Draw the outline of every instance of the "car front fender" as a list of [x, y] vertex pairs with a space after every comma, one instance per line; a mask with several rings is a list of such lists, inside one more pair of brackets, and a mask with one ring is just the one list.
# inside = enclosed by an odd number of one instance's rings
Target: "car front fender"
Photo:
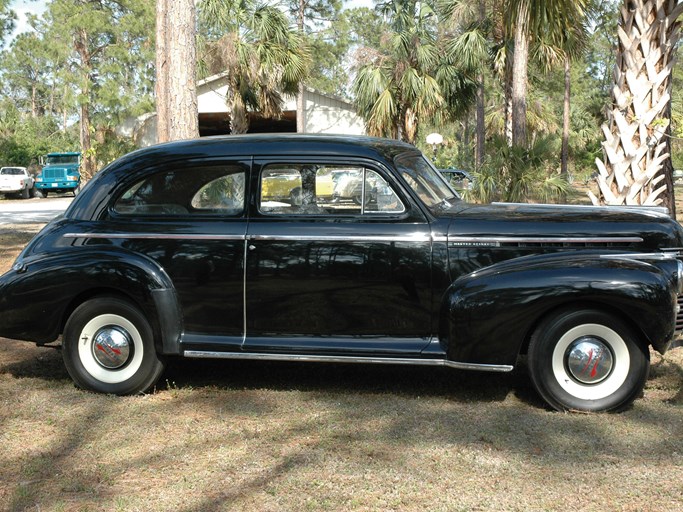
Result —
[[164, 353], [178, 353], [182, 322], [181, 311], [173, 285], [169, 277], [159, 265], [151, 259], [114, 247], [99, 248], [83, 247], [76, 251], [72, 250], [20, 259], [9, 272], [0, 277], [0, 336], [44, 344], [55, 340], [61, 332], [69, 315], [80, 303], [94, 296], [110, 294], [125, 296], [140, 307], [150, 321], [160, 341], [158, 348]]
[[453, 282], [444, 295], [441, 308], [439, 332], [441, 344], [446, 348], [449, 359], [461, 362], [480, 364], [513, 364], [534, 329], [544, 316], [561, 307], [602, 309], [617, 315], [629, 322], [646, 342], [662, 353], [668, 349], [674, 334], [677, 303], [675, 274], [676, 260], [672, 259], [652, 262], [622, 257], [606, 257], [598, 255], [559, 255], [555, 254], [508, 261], [462, 276]]

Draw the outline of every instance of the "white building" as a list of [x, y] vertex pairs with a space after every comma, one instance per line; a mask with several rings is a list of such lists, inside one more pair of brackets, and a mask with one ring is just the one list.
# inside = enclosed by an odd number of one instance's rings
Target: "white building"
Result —
[[[352, 104], [340, 98], [325, 94], [306, 88], [304, 92], [304, 133], [321, 133], [363, 135], [365, 131], [363, 119], [357, 115]], [[226, 105], [227, 83], [226, 73], [220, 73], [197, 82], [197, 92], [200, 136], [229, 133], [228, 123], [229, 119], [228, 109]], [[249, 113], [250, 133], [296, 132], [296, 96], [286, 98], [281, 119], [268, 119], [257, 113]]]
[[[304, 133], [317, 133], [363, 135], [365, 131], [363, 119], [357, 115], [352, 104], [341, 98], [321, 93], [307, 88], [304, 92]], [[199, 81], [197, 86], [198, 111], [200, 136], [229, 134], [229, 115], [226, 103], [227, 84], [226, 75], [222, 73]], [[286, 98], [282, 114], [279, 119], [264, 118], [260, 113], [249, 113], [250, 128], [248, 133], [296, 133], [296, 96]], [[133, 138], [139, 147], [149, 146], [156, 143], [156, 113], [149, 113], [136, 118], [127, 119], [117, 130], [118, 135]]]

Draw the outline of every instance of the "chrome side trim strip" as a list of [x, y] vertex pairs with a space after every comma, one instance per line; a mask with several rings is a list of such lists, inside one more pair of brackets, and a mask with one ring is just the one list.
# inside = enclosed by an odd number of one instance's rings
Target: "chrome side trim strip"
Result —
[[223, 240], [242, 241], [246, 240], [279, 241], [312, 241], [335, 242], [429, 242], [478, 243], [574, 243], [578, 244], [589, 243], [640, 243], [644, 240], [640, 237], [524, 237], [450, 236], [432, 236], [427, 233], [417, 233], [406, 235], [290, 235], [249, 235], [217, 234], [178, 234], [156, 233], [94, 233], [76, 232], [63, 234], [63, 238], [120, 239], [150, 239], [183, 240]]
[[375, 357], [334, 356], [312, 355], [233, 352], [222, 352], [186, 350], [183, 357], [192, 358], [215, 359], [257, 360], [278, 361], [307, 362], [352, 363], [389, 364], [432, 366], [444, 366], [457, 369], [499, 372], [507, 372], [512, 371], [514, 367], [510, 365], [501, 365], [466, 363], [451, 361], [443, 359], [419, 359], [409, 358]]
[[137, 233], [65, 233], [63, 238], [116, 239], [147, 239], [170, 240], [233, 240], [242, 241], [247, 240], [260, 241], [285, 241], [340, 242], [430, 242], [433, 238], [427, 233], [417, 233], [409, 235], [386, 236], [376, 235], [257, 235], [185, 234]]
[[177, 240], [223, 240], [242, 241], [246, 240], [246, 235], [216, 234], [179, 234], [145, 233], [64, 233], [63, 238], [79, 238], [102, 239], [154, 239]]
[[258, 234], [254, 235], [248, 235], [247, 239], [255, 241], [302, 241], [343, 242], [427, 242], [431, 241], [431, 235], [427, 233], [416, 233], [407, 235], [390, 235], [386, 236], [382, 235], [262, 235]]
[[652, 213], [661, 216], [670, 217], [667, 207], [634, 205], [632, 206], [608, 205], [575, 205], [539, 204], [517, 203], [493, 202], [492, 205], [507, 206], [531, 206], [535, 208], [554, 209], [570, 210], [601, 209], [608, 209], [611, 211], [616, 211], [631, 212], [636, 211], [644, 213]]
[[644, 241], [641, 237], [616, 237], [618, 236], [610, 237], [526, 237], [506, 236], [498, 237], [476, 236], [467, 237], [463, 236], [449, 236], [447, 241], [457, 243], [519, 243], [575, 243], [579, 244], [590, 243], [639, 243]]
[[651, 260], [656, 261], [669, 260], [673, 260], [677, 259], [677, 253], [625, 253], [623, 254], [604, 254], [600, 255], [600, 258], [605, 259], [623, 259], [645, 261]]

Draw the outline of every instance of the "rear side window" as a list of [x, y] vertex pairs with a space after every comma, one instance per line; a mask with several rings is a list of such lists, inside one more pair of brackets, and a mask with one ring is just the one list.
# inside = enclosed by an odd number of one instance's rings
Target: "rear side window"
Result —
[[143, 216], [171, 216], [200, 214], [238, 216], [244, 212], [245, 198], [246, 169], [237, 165], [224, 165], [187, 168], [163, 171], [151, 175], [137, 182], [123, 193], [114, 204], [114, 211], [120, 215]]
[[262, 213], [273, 215], [314, 215], [321, 216], [392, 214], [405, 212], [404, 205], [387, 181], [374, 170], [355, 166], [305, 164], [303, 165], [270, 165], [265, 167], [261, 173], [259, 207]]
[[2, 168], [4, 169], [0, 169], [0, 174], [3, 175], [24, 175], [24, 173], [23, 169], [17, 168]]

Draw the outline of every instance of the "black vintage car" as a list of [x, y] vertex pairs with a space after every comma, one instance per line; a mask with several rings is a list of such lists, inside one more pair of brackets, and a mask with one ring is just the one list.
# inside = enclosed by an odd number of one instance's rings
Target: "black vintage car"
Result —
[[[608, 411], [622, 408], [639, 396], [648, 375], [650, 346], [662, 353], [669, 348], [677, 328], [678, 298], [683, 286], [683, 266], [677, 258], [683, 246], [683, 229], [660, 209], [503, 204], [477, 205], [463, 203], [417, 148], [400, 142], [372, 138], [268, 135], [202, 139], [160, 145], [131, 153], [98, 172], [64, 214], [50, 223], [29, 243], [8, 273], [0, 277], [0, 336], [46, 344], [60, 337], [65, 366], [78, 386], [109, 394], [143, 393], [156, 383], [169, 357], [410, 364], [501, 372], [512, 370], [520, 354], [526, 354], [533, 384], [549, 405], [560, 410]], [[335, 192], [340, 186], [361, 190], [353, 197]]]

